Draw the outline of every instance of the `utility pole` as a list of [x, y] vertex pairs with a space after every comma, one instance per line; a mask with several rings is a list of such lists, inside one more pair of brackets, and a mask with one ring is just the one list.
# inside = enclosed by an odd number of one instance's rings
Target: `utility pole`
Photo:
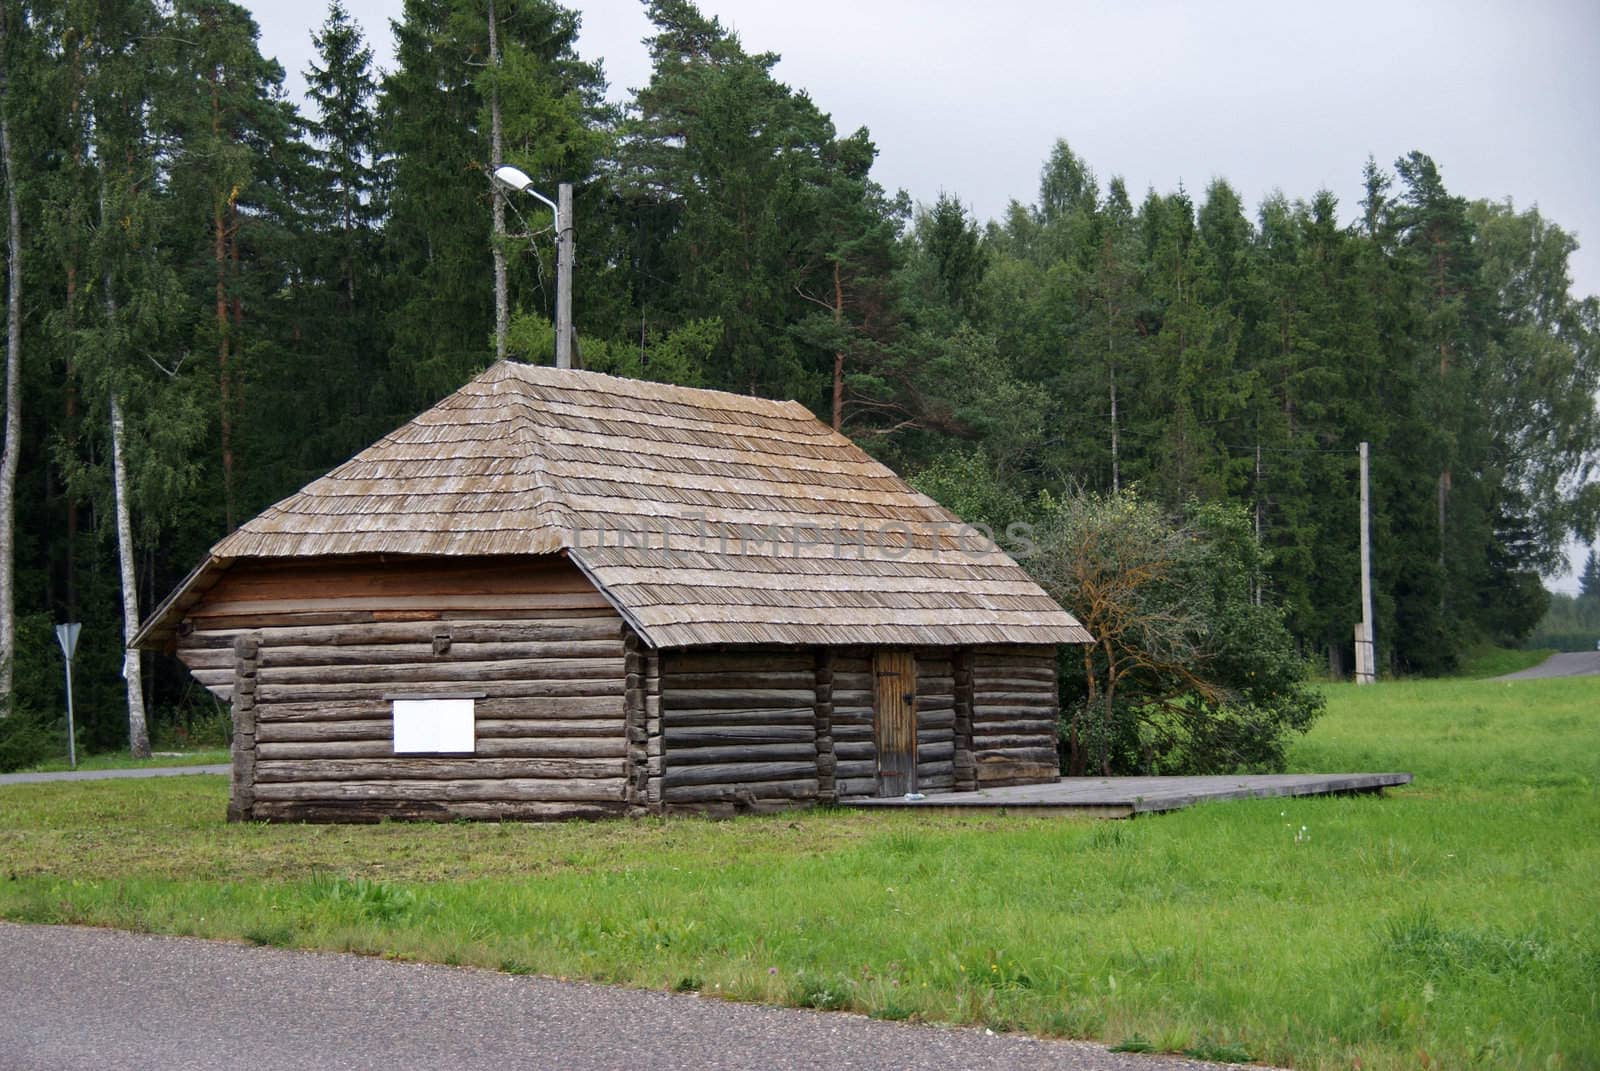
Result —
[[1362, 618], [1356, 629], [1356, 680], [1359, 685], [1375, 682], [1375, 652], [1371, 584], [1369, 460], [1369, 444], [1363, 440], [1359, 446], [1360, 470], [1360, 555]]
[[[503, 184], [491, 180], [492, 210], [492, 229], [491, 246], [495, 285], [496, 316], [495, 321], [496, 361], [504, 361], [507, 356], [509, 321], [508, 268], [504, 243], [506, 198]], [[502, 162], [503, 130], [498, 81], [491, 83], [490, 104], [491, 128], [491, 157], [498, 165]], [[498, 69], [501, 65], [498, 43], [496, 8], [494, 0], [489, 0], [487, 15], [489, 67]]]
[[557, 227], [558, 249], [556, 304], [556, 367], [568, 370], [573, 367], [572, 308], [572, 278], [574, 254], [574, 234], [571, 183], [560, 183], [558, 189]]
[[519, 193], [527, 193], [551, 209], [554, 214], [557, 243], [557, 277], [555, 331], [556, 367], [570, 369], [573, 365], [575, 338], [572, 327], [571, 295], [574, 252], [574, 234], [571, 183], [560, 183], [558, 189], [558, 201], [553, 201], [532, 188], [532, 180], [518, 168], [508, 165], [500, 165], [494, 169], [492, 176], [496, 183]]

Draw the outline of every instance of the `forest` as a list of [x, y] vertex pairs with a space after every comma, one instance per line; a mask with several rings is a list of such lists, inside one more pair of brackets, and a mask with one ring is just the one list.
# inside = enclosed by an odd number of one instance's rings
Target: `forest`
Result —
[[499, 162], [522, 168], [542, 191], [573, 183], [577, 260], [572, 298], [581, 366], [610, 373], [798, 400], [966, 518], [1000, 524], [1035, 518], [1064, 495], [1132, 492], [1174, 514], [1211, 502], [1241, 510], [1267, 566], [1253, 597], [1280, 608], [1300, 659], [1346, 674], [1358, 610], [1357, 444], [1371, 443], [1377, 657], [1386, 674], [1443, 674], [1471, 643], [1520, 641], [1542, 619], [1567, 538], [1593, 539], [1600, 527], [1600, 300], [1571, 294], [1572, 235], [1534, 209], [1451, 194], [1444, 167], [1419, 150], [1392, 162], [1351, 160], [1365, 180], [1360, 205], [1341, 207], [1327, 190], [1273, 195], [1251, 207], [1221, 179], [1201, 190], [1133, 191], [1058, 140], [1042, 161], [1036, 199], [980, 221], [953, 190], [924, 205], [877, 183], [870, 131], [838, 131], [822, 106], [689, 0], [649, 0], [651, 78], [621, 104], [609, 101], [602, 63], [577, 54], [578, 13], [547, 0], [405, 0], [392, 71], [376, 70], [369, 35], [334, 1], [315, 36], [307, 100], [292, 100], [246, 9], [216, 0], [6, 0], [0, 31], [0, 178], [5, 196], [6, 377], [0, 520], [0, 699], [15, 721], [59, 719], [64, 689], [54, 623], [83, 622], [75, 669], [81, 746], [114, 750], [144, 731], [167, 743], [226, 729], [221, 713], [174, 659], [124, 653], [129, 630], [232, 528], [439, 400], [496, 359], [551, 360], [556, 246], [548, 210], [490, 181]]

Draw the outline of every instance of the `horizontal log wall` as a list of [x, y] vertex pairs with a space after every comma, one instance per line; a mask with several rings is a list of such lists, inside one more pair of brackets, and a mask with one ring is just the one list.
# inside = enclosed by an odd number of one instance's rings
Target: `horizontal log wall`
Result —
[[836, 767], [832, 733], [833, 651], [828, 648], [818, 648], [814, 654], [814, 671], [815, 691], [814, 714], [815, 740], [819, 788], [817, 801], [830, 804], [837, 800]]
[[950, 791], [955, 783], [955, 686], [953, 651], [949, 649], [930, 649], [916, 652], [915, 708], [917, 731], [917, 777], [916, 790], [924, 793]]
[[[231, 700], [233, 638], [247, 631], [261, 632], [263, 643], [273, 647], [326, 643], [327, 627], [340, 626], [338, 645], [370, 647], [399, 644], [386, 655], [404, 664], [413, 662], [411, 644], [432, 642], [435, 622], [470, 621], [478, 629], [453, 633], [452, 642], [464, 645], [463, 655], [472, 653], [474, 644], [496, 645], [490, 661], [515, 656], [498, 648], [506, 641], [502, 627], [519, 619], [569, 623], [566, 632], [551, 631], [544, 642], [573, 641], [572, 658], [591, 654], [580, 645], [590, 639], [616, 640], [618, 619], [606, 600], [571, 563], [555, 555], [512, 559], [365, 558], [243, 562], [231, 567], [178, 626], [177, 654], [198, 681], [225, 702]], [[327, 665], [369, 666], [385, 654], [370, 651], [340, 651]], [[526, 657], [564, 657], [544, 649]], [[341, 679], [336, 672], [323, 679], [332, 685]]]
[[[235, 742], [235, 768], [250, 767], [249, 786], [236, 785], [231, 813], [237, 818], [356, 821], [396, 818], [551, 818], [626, 813], [641, 806], [642, 739], [630, 751], [629, 714], [635, 738], [644, 736], [642, 657], [626, 647], [622, 620], [612, 611], [595, 605], [597, 594], [570, 564], [557, 560], [499, 563], [503, 586], [473, 563], [346, 563], [347, 574], [330, 567], [255, 569], [230, 574], [189, 614], [178, 651], [199, 678], [227, 672], [226, 694], [234, 697], [236, 733], [247, 724], [252, 733], [248, 753]], [[475, 752], [461, 755], [394, 755], [391, 696], [475, 695]], [[330, 610], [328, 604], [378, 602], [405, 605], [396, 613], [373, 606]], [[243, 630], [240, 615], [263, 625]], [[320, 584], [313, 599], [305, 584]]]
[[664, 809], [727, 813], [738, 810], [759, 810], [815, 802], [820, 792], [817, 733], [817, 666], [812, 651], [789, 648], [718, 652], [668, 652], [660, 656], [660, 797]]
[[953, 790], [958, 791], [971, 791], [977, 789], [976, 768], [973, 746], [973, 698], [972, 651], [966, 647], [954, 651], [953, 660], [955, 716], [953, 730]]
[[972, 748], [977, 787], [1049, 782], [1058, 778], [1058, 699], [1055, 649], [1048, 646], [976, 647], [970, 654], [972, 685]]
[[871, 652], [858, 649], [844, 649], [837, 652], [832, 661], [832, 680], [830, 728], [835, 762], [835, 785], [838, 798], [876, 795], [876, 759], [873, 730], [874, 698]]

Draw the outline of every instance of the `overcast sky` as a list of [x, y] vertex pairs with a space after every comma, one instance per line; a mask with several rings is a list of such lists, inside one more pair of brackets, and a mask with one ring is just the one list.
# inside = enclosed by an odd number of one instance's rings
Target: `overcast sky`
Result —
[[[1055, 139], [1063, 136], [1102, 178], [1123, 175], [1136, 201], [1149, 186], [1165, 193], [1181, 183], [1198, 197], [1213, 178], [1227, 178], [1252, 207], [1274, 189], [1307, 200], [1322, 187], [1338, 195], [1346, 219], [1356, 212], [1362, 167], [1369, 154], [1385, 166], [1414, 148], [1433, 156], [1450, 191], [1472, 198], [1513, 199], [1518, 208], [1534, 205], [1586, 244], [1571, 262], [1577, 294], [1600, 293], [1600, 7], [1594, 0], [1294, 3], [1290, 0], [1260, 2], [1001, 0], [701, 0], [700, 7], [737, 31], [746, 50], [779, 52], [778, 78], [809, 93], [843, 133], [867, 125], [879, 149], [878, 180], [926, 204], [943, 191], [957, 195], [983, 219], [998, 216], [1010, 200], [1033, 201], [1040, 166]], [[651, 30], [638, 0], [576, 0], [583, 17], [580, 54], [602, 61], [616, 101], [649, 79], [643, 39]], [[301, 93], [312, 31], [325, 19], [326, 0], [244, 0], [262, 27], [261, 49], [284, 64], [291, 93]], [[401, 16], [401, 0], [344, 0], [367, 33], [381, 67], [393, 65], [389, 19]]]

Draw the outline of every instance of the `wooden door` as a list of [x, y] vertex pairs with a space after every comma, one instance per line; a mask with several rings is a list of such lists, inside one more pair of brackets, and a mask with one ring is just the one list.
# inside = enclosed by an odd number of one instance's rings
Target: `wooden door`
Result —
[[881, 797], [898, 796], [916, 791], [915, 658], [909, 650], [879, 650], [874, 653], [874, 736], [877, 776], [877, 795]]

